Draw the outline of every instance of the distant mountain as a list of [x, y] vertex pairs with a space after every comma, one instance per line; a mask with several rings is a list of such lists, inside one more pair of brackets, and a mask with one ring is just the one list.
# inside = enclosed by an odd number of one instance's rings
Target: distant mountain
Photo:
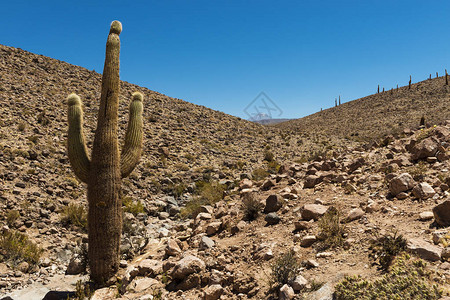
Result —
[[276, 119], [269, 118], [265, 119], [257, 120], [252, 121], [263, 125], [271, 125], [280, 123], [292, 120], [293, 119]]

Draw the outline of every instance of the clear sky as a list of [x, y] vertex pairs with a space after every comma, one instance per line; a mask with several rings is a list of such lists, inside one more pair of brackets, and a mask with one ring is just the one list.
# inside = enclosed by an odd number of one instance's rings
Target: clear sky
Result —
[[340, 95], [344, 102], [374, 93], [378, 84], [386, 89], [407, 84], [411, 74], [414, 82], [423, 80], [437, 71], [442, 75], [445, 67], [450, 69], [450, 1], [341, 0], [303, 1], [230, 0], [104, 1], [25, 1], [2, 1], [0, 44], [16, 47], [102, 72], [106, 39], [111, 21], [116, 19], [122, 22], [121, 79], [168, 95], [247, 119], [244, 109], [263, 91], [283, 112], [280, 118], [295, 118], [304, 116], [335, 105], [333, 100]]

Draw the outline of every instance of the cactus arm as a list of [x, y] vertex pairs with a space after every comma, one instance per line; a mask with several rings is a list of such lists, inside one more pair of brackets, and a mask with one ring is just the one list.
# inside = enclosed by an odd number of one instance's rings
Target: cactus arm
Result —
[[142, 150], [143, 138], [143, 119], [142, 115], [143, 109], [143, 96], [140, 92], [135, 92], [132, 96], [132, 100], [130, 104], [129, 113], [129, 119], [128, 126], [125, 137], [125, 141], [121, 156], [121, 177], [124, 178], [128, 176], [133, 170], [138, 163], [141, 155]]
[[80, 97], [73, 93], [69, 95], [67, 99], [68, 107], [68, 121], [69, 125], [68, 136], [68, 154], [69, 160], [75, 174], [82, 182], [87, 183], [88, 179], [90, 165], [90, 161], [87, 154], [87, 150], [83, 130], [83, 114]]

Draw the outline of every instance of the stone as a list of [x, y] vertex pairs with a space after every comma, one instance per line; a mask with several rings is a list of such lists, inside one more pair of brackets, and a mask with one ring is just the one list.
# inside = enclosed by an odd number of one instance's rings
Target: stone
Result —
[[317, 241], [317, 237], [314, 235], [307, 235], [302, 238], [300, 242], [300, 246], [305, 247], [309, 247]]
[[319, 184], [319, 177], [315, 175], [309, 175], [304, 178], [304, 183], [303, 187], [306, 188], [313, 188], [318, 182]]
[[266, 215], [265, 220], [267, 223], [267, 225], [274, 225], [279, 223], [281, 219], [275, 212], [273, 212]]
[[214, 247], [215, 243], [212, 239], [206, 236], [202, 236], [199, 244], [199, 248], [202, 249], [210, 249], [210, 248]]
[[421, 221], [427, 221], [433, 219], [434, 215], [432, 211], [425, 211], [421, 213], [420, 212], [419, 219]]
[[289, 282], [290, 286], [292, 287], [295, 292], [298, 292], [302, 290], [307, 286], [308, 282], [303, 276], [299, 275], [295, 277], [295, 279]]
[[244, 179], [240, 182], [240, 188], [241, 190], [246, 189], [252, 188], [253, 187], [253, 183], [250, 179], [246, 178]]
[[450, 247], [447, 247], [442, 250], [441, 255], [442, 260], [446, 261], [450, 261]]
[[269, 213], [278, 211], [282, 206], [282, 202], [283, 200], [280, 196], [276, 194], [272, 194], [271, 196], [270, 194], [266, 200], [265, 208], [264, 209], [264, 213]]
[[86, 269], [86, 265], [83, 264], [81, 259], [78, 257], [73, 257], [70, 261], [67, 268], [66, 273], [66, 275], [76, 275], [81, 273], [85, 271]]
[[219, 284], [214, 284], [207, 287], [204, 292], [204, 299], [207, 300], [216, 300], [220, 298], [224, 291], [223, 287]]
[[287, 284], [285, 284], [280, 288], [279, 295], [279, 300], [290, 300], [294, 298], [295, 297], [295, 293], [292, 287]]
[[318, 220], [319, 218], [325, 214], [329, 207], [318, 204], [307, 204], [305, 205], [304, 205], [301, 212], [302, 218], [304, 220], [308, 221], [312, 219], [314, 220]]
[[131, 290], [138, 293], [146, 290], [150, 288], [155, 287], [159, 285], [159, 281], [153, 278], [143, 277], [145, 278], [136, 278], [128, 285], [127, 289]]
[[424, 200], [430, 198], [434, 196], [436, 192], [435, 191], [428, 183], [424, 182], [418, 184], [413, 188], [412, 192], [415, 197], [421, 200]]
[[181, 254], [182, 251], [177, 242], [173, 239], [168, 239], [167, 244], [165, 250], [166, 255], [169, 256], [175, 256], [179, 254]]
[[295, 231], [299, 231], [308, 230], [311, 226], [311, 224], [309, 222], [305, 221], [295, 221], [294, 224], [295, 227]]
[[106, 288], [103, 288], [95, 290], [94, 295], [89, 299], [93, 300], [96, 300], [113, 299], [117, 297], [117, 288], [113, 287], [115, 288], [104, 287]]
[[176, 289], [185, 291], [199, 286], [201, 283], [201, 279], [199, 275], [200, 274], [194, 273], [196, 274], [191, 274], [185, 278], [178, 284], [176, 285]]
[[206, 234], [209, 236], [211, 236], [219, 232], [220, 228], [222, 224], [222, 222], [212, 222], [208, 224], [206, 230]]
[[162, 262], [158, 260], [149, 259], [145, 259], [141, 261], [136, 265], [136, 266], [138, 270], [138, 275], [141, 276], [154, 277], [161, 273], [162, 273]]
[[171, 276], [176, 279], [182, 279], [193, 273], [198, 273], [204, 271], [206, 267], [204, 261], [196, 257], [191, 255], [187, 255], [175, 264], [174, 268], [172, 269]]
[[406, 173], [403, 173], [395, 177], [390, 181], [389, 190], [392, 195], [395, 196], [400, 193], [403, 192], [407, 191], [413, 188], [414, 186], [414, 180], [410, 174]]
[[407, 245], [407, 249], [421, 258], [426, 260], [433, 261], [439, 261], [441, 257], [441, 255], [442, 249], [432, 244], [420, 239], [410, 239]]
[[247, 223], [246, 222], [241, 220], [242, 221], [240, 221], [235, 225], [231, 227], [231, 233], [234, 234], [235, 234], [243, 230], [247, 225]]
[[261, 187], [261, 190], [268, 190], [272, 187], [275, 186], [275, 181], [271, 179], [267, 179], [266, 182], [265, 180]]
[[364, 211], [360, 208], [354, 208], [349, 212], [344, 220], [346, 222], [350, 222], [359, 219], [364, 215]]
[[445, 200], [445, 201], [439, 204], [433, 208], [433, 212], [436, 223], [441, 226], [446, 226], [444, 227], [450, 226], [450, 200]]
[[429, 157], [435, 156], [439, 148], [439, 143], [432, 138], [433, 137], [429, 137], [425, 139], [416, 144], [410, 149], [411, 155], [412, 160], [425, 159]]

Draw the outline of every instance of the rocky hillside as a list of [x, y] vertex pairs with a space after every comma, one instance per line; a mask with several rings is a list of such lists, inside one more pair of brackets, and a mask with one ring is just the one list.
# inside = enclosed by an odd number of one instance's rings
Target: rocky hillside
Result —
[[[96, 291], [91, 299], [331, 299], [333, 294], [339, 299], [437, 299], [449, 295], [450, 275], [450, 218], [449, 214], [450, 122], [417, 130], [402, 126], [402, 136], [385, 138], [378, 144], [360, 144], [336, 131], [329, 133], [326, 127], [316, 127], [317, 132], [263, 126], [163, 95], [122, 81], [120, 116], [121, 135], [127, 120], [127, 105], [132, 92], [139, 89], [145, 96], [145, 146], [143, 158], [135, 171], [123, 183], [124, 224], [121, 251], [121, 269], [108, 287]], [[83, 298], [88, 292], [85, 258], [87, 244], [85, 186], [75, 178], [70, 168], [65, 149], [66, 129], [66, 96], [75, 90], [83, 100], [85, 111], [85, 131], [91, 147], [100, 90], [101, 74], [15, 48], [0, 46], [0, 123], [0, 297], [6, 295], [15, 300], [49, 299]], [[335, 109], [344, 112], [346, 103]], [[359, 135], [371, 130], [363, 127]]]
[[394, 134], [399, 134], [406, 128], [415, 128], [419, 126], [421, 117], [425, 116], [425, 122], [430, 125], [438, 124], [449, 118], [450, 112], [450, 86], [446, 85], [445, 76], [419, 82], [411, 85], [411, 89], [407, 86], [375, 94], [345, 103], [336, 107], [330, 108], [303, 118], [277, 124], [277, 128], [287, 129], [295, 132], [316, 133], [321, 133], [328, 136], [337, 136], [366, 141]]

